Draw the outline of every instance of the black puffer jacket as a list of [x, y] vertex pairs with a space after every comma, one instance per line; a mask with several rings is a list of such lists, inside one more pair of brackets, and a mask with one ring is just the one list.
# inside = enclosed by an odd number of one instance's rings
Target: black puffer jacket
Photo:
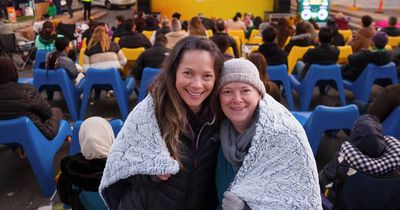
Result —
[[[216, 162], [219, 146], [217, 126], [206, 124], [212, 117], [203, 118], [208, 120], [206, 121], [200, 119], [193, 114], [189, 114], [190, 128], [192, 134], [185, 134], [181, 136], [182, 143], [184, 148], [182, 150], [185, 157], [183, 161], [184, 169], [181, 169], [176, 175], [172, 175], [167, 181], [160, 181], [158, 177], [143, 175], [137, 175], [120, 181], [113, 185], [113, 192], [126, 190], [119, 204], [119, 209], [129, 210], [130, 209], [154, 209], [161, 210], [168, 209], [181, 210], [185, 209], [190, 210], [195, 210], [216, 209], [218, 201], [217, 200], [215, 178], [215, 172]], [[194, 137], [196, 132], [198, 137]]]
[[30, 118], [36, 126], [44, 135], [48, 139], [53, 139], [57, 134], [59, 126], [59, 120], [53, 119], [52, 116], [52, 108], [45, 99], [43, 99], [33, 86], [28, 84], [19, 84], [13, 81], [11, 81], [0, 85], [0, 119], [10, 119], [17, 118], [21, 116], [26, 116]]

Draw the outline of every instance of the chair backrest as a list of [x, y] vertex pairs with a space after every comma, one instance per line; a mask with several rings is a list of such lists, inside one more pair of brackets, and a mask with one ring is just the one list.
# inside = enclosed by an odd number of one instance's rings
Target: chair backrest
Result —
[[209, 29], [207, 31], [206, 29], [207, 37], [209, 37], [209, 38], [213, 36], [213, 31]]
[[225, 54], [228, 54], [233, 56], [234, 58], [234, 54], [233, 49], [232, 47], [228, 47], [225, 52]]
[[348, 176], [345, 178], [345, 182], [339, 194], [338, 199], [338, 209], [353, 209], [374, 210], [378, 209], [393, 210], [398, 210], [400, 207], [400, 176], [392, 177], [380, 177], [372, 176], [365, 174], [361, 172], [358, 172], [352, 176]]
[[309, 46], [302, 47], [300, 46], [293, 46], [290, 51], [288, 57], [288, 72], [290, 75], [293, 71], [296, 64], [299, 59], [302, 59], [303, 55], [306, 53], [308, 49], [313, 48], [315, 47], [311, 45]]
[[394, 137], [398, 139], [400, 139], [400, 106], [397, 107], [397, 108], [393, 110], [391, 114], [382, 122], [382, 126], [384, 130], [385, 135], [389, 135]]
[[39, 68], [40, 68], [41, 63], [42, 63], [46, 61], [46, 57], [47, 53], [51, 52], [47, 50], [37, 50], [35, 56], [34, 67], [34, 69]]
[[338, 30], [338, 31], [343, 37], [345, 42], [347, 42], [351, 37], [352, 39], [352, 31], [350, 30]]
[[144, 99], [147, 95], [148, 90], [148, 86], [151, 84], [155, 77], [159, 74], [160, 70], [161, 69], [156, 68], [152, 68], [146, 67], [143, 72], [142, 77], [141, 83], [139, 89], [139, 95], [137, 100], [137, 104], [138, 103]]
[[374, 83], [379, 79], [387, 79], [391, 80], [392, 84], [397, 84], [398, 82], [396, 68], [395, 63], [391, 62], [382, 66], [377, 66], [371, 63], [365, 68], [361, 74], [354, 83], [344, 80], [344, 84], [352, 90], [356, 96], [356, 98], [364, 102], [368, 102], [370, 92]]
[[282, 64], [280, 65], [272, 65], [268, 66], [267, 71], [270, 80], [272, 81], [281, 83], [283, 86], [288, 103], [289, 108], [290, 110], [294, 110], [294, 103], [292, 93], [292, 89], [288, 73], [286, 64]]
[[17, 44], [16, 37], [14, 33], [10, 34], [0, 34], [0, 43], [2, 50], [6, 53], [17, 53]]
[[261, 37], [261, 36], [257, 36], [258, 35], [260, 34], [260, 31], [257, 29], [253, 29], [251, 32], [249, 39], [248, 44], [261, 44], [255, 41], [256, 35], [257, 37]]
[[393, 36], [388, 36], [388, 45], [389, 45], [394, 48], [395, 47], [399, 46], [400, 44], [400, 36], [395, 37]]
[[323, 133], [327, 130], [352, 129], [354, 125], [354, 122], [358, 119], [359, 115], [358, 109], [356, 105], [353, 104], [340, 107], [330, 107], [322, 105], [318, 105], [314, 110], [304, 125], [304, 128], [307, 134], [311, 148], [315, 156], [317, 152], [321, 137]]
[[239, 37], [237, 36], [231, 36], [235, 41], [236, 42], [237, 50], [239, 52], [239, 56], [241, 53], [241, 42]]
[[149, 41], [155, 32], [153, 29], [153, 31], [149, 31], [145, 30], [141, 32], [146, 36]]
[[33, 84], [35, 88], [39, 91], [44, 88], [48, 88], [50, 86], [56, 86], [60, 89], [63, 94], [66, 103], [69, 111], [71, 115], [72, 120], [78, 120], [79, 104], [79, 100], [80, 92], [75, 86], [69, 77], [66, 71], [62, 68], [54, 70], [48, 70], [42, 69], [36, 68], [38, 69], [34, 69], [33, 78]]
[[[72, 135], [72, 139], [69, 150], [69, 156], [74, 155], [80, 152], [81, 150], [79, 140], [79, 134], [80, 128], [83, 122], [84, 121], [76, 121], [73, 126]], [[114, 132], [114, 136], [116, 137], [123, 125], [123, 121], [119, 119], [114, 119], [110, 121], [109, 122]]]
[[141, 47], [139, 48], [123, 48], [121, 49], [124, 55], [128, 61], [136, 61], [139, 56], [145, 49], [146, 48]]
[[348, 56], [352, 54], [352, 49], [350, 45], [346, 45], [348, 46], [338, 46], [339, 52], [338, 63], [340, 64], [344, 64], [348, 63]]
[[114, 40], [114, 42], [118, 44], [120, 40], [120, 37], [115, 37]]
[[232, 36], [236, 36], [239, 37], [240, 41], [240, 43], [236, 43], [239, 45], [244, 44], [246, 43], [245, 34], [244, 30], [227, 30], [228, 35], [234, 37]]
[[251, 47], [251, 52], [257, 52], [259, 47], [260, 46], [256, 45]]
[[82, 190], [80, 194], [79, 193], [79, 198], [81, 202], [84, 207], [84, 209], [106, 210], [108, 209], [100, 195], [99, 192], [93, 192]]
[[86, 43], [84, 48], [82, 44], [82, 47], [79, 52], [78, 60], [78, 64], [82, 66], [83, 66], [83, 61], [84, 55], [86, 48]]

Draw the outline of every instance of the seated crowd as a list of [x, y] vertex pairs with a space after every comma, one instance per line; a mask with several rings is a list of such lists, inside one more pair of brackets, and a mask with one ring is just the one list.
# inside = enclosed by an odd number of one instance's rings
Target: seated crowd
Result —
[[[149, 96], [137, 105], [126, 120], [115, 142], [113, 129], [107, 121], [100, 117], [90, 117], [83, 122], [79, 132], [81, 154], [65, 157], [61, 162], [61, 174], [57, 188], [62, 202], [75, 209], [84, 209], [76, 189], [95, 192], [99, 189], [106, 206], [110, 209], [262, 209], [268, 207], [275, 209], [322, 209], [320, 192], [337, 205], [337, 197], [329, 193], [335, 185], [339, 175], [343, 176], [354, 170], [371, 175], [385, 177], [395, 177], [400, 175], [400, 155], [392, 152], [400, 147], [400, 142], [393, 137], [385, 136], [381, 124], [393, 110], [400, 106], [400, 84], [377, 83], [383, 87], [379, 94], [366, 103], [356, 102], [362, 115], [354, 126], [350, 135], [329, 164], [325, 166], [318, 177], [317, 167], [305, 131], [285, 107], [286, 103], [279, 84], [269, 81], [268, 66], [288, 64], [288, 58], [294, 46], [313, 46], [306, 51], [293, 72], [301, 80], [305, 78], [313, 64], [328, 65], [338, 63], [341, 46], [351, 46], [352, 52], [340, 67], [343, 79], [355, 82], [369, 63], [382, 66], [394, 61], [400, 78], [400, 46], [393, 46], [391, 51], [386, 49], [389, 37], [400, 36], [396, 17], [391, 17], [387, 28], [377, 31], [370, 16], [362, 16], [362, 28], [348, 40], [338, 31], [346, 28], [346, 19], [339, 16], [329, 19], [326, 26], [321, 27], [312, 21], [299, 21], [295, 23], [286, 18], [281, 18], [276, 22], [263, 22], [260, 17], [252, 17], [251, 13], [236, 13], [232, 20], [208, 19], [201, 14], [181, 23], [179, 12], [170, 19], [166, 18], [159, 20], [153, 15], [141, 12], [130, 18], [116, 16], [114, 28], [91, 20], [87, 30], [81, 33], [86, 46], [81, 48], [82, 62], [78, 65], [74, 47], [68, 38], [57, 33], [52, 21], [45, 21], [35, 41], [36, 49], [48, 51], [45, 62], [40, 67], [51, 71], [62, 67], [76, 86], [85, 80], [85, 74], [91, 68], [102, 69], [117, 68], [123, 80], [132, 75], [137, 84], [141, 83], [144, 67], [160, 68], [160, 74], [149, 88]], [[31, 84], [18, 84], [18, 71], [11, 59], [0, 57], [0, 119], [5, 120], [27, 115], [49, 141], [56, 136], [59, 124], [64, 116], [59, 108], [52, 108], [49, 104]], [[262, 40], [257, 49], [247, 55], [247, 59], [240, 58], [245, 53], [239, 40], [229, 34], [229, 30], [243, 30], [244, 38], [251, 39], [252, 30], [259, 32], [255, 35]], [[374, 162], [381, 167], [373, 171], [350, 158], [354, 153], [361, 159], [367, 161], [388, 156], [394, 166], [386, 166], [384, 160]], [[129, 60], [122, 50], [125, 49], [144, 48], [131, 68], [124, 70]], [[149, 37], [144, 34], [149, 31], [153, 32]]]

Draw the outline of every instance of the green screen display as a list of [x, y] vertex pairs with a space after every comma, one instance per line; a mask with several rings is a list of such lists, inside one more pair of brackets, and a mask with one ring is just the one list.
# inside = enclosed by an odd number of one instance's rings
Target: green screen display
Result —
[[326, 22], [328, 18], [329, 14], [329, 12], [330, 0], [300, 0], [299, 3], [299, 14], [303, 20], [308, 20], [313, 19], [317, 22]]

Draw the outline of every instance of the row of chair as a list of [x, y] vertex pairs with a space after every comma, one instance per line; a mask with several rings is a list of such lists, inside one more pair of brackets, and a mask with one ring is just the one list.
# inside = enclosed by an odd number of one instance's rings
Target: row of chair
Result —
[[[121, 77], [117, 69], [112, 68], [110, 69], [89, 69], [79, 85], [75, 86], [64, 69], [58, 69], [53, 71], [49, 71], [42, 69], [35, 69], [33, 75], [33, 84], [37, 90], [42, 91], [47, 89], [60, 90], [63, 94], [65, 100], [72, 120], [76, 121], [80, 119], [84, 119], [87, 106], [93, 88], [100, 90], [113, 90], [120, 110], [122, 119], [126, 119], [129, 113], [129, 98], [135, 86], [135, 82], [132, 77], [128, 77], [125, 81], [121, 79]], [[147, 87], [160, 70], [151, 68], [145, 68], [142, 78], [141, 84], [139, 88], [139, 93], [137, 102], [140, 102], [147, 94]], [[81, 104], [79, 106], [80, 96], [83, 92], [83, 96]]]
[[377, 81], [384, 79], [388, 80], [393, 84], [398, 84], [398, 79], [395, 64], [391, 62], [383, 66], [377, 66], [373, 64], [369, 64], [364, 70], [357, 80], [353, 82], [342, 79], [341, 71], [338, 64], [324, 65], [313, 64], [302, 81], [301, 81], [294, 75], [288, 74], [286, 65], [268, 66], [268, 73], [271, 81], [275, 81], [283, 85], [283, 86], [290, 110], [294, 110], [294, 104], [291, 89], [296, 90], [299, 94], [300, 105], [299, 110], [301, 111], [305, 111], [309, 109], [310, 104], [313, 94], [314, 87], [316, 86], [319, 81], [334, 81], [336, 85], [336, 88], [339, 93], [340, 101], [342, 105], [346, 104], [344, 89], [347, 89], [354, 93], [355, 98], [364, 102], [368, 102], [368, 101], [372, 87]]

